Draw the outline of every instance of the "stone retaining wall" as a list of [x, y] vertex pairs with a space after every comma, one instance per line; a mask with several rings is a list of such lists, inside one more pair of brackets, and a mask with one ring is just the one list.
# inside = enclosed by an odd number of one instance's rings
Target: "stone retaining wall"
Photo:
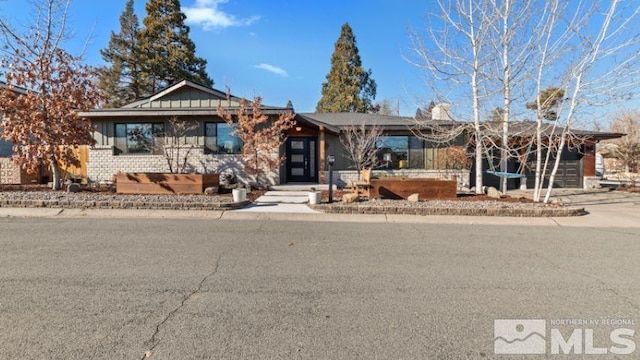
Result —
[[421, 216], [436, 215], [465, 216], [497, 216], [520, 217], [559, 217], [580, 216], [588, 214], [584, 208], [571, 207], [563, 208], [532, 208], [528, 209], [520, 208], [516, 209], [486, 208], [473, 208], [417, 207], [413, 208], [407, 207], [377, 206], [341, 205], [335, 205], [321, 204], [319, 205], [308, 205], [313, 209], [327, 213], [350, 214], [389, 214], [412, 215], [423, 215]]
[[71, 209], [137, 209], [160, 210], [230, 210], [242, 208], [248, 205], [249, 201], [240, 202], [236, 203], [232, 202], [150, 202], [122, 201], [111, 201], [107, 200], [87, 201], [59, 200], [0, 200], [0, 207], [15, 208], [48, 208]]

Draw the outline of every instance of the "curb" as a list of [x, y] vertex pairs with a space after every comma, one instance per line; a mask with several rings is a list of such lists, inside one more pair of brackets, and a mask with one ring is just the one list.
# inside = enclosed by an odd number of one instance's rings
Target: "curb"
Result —
[[419, 215], [423, 216], [436, 215], [461, 216], [483, 216], [506, 217], [567, 217], [588, 215], [588, 213], [585, 208], [577, 207], [553, 208], [543, 208], [541, 207], [528, 209], [524, 208], [481, 208], [477, 209], [469, 208], [413, 208], [382, 206], [367, 206], [357, 205], [353, 206], [345, 205], [335, 205], [321, 204], [319, 205], [307, 205], [312, 209], [326, 213], [339, 214], [365, 214], [370, 215], [374, 214], [387, 215]]
[[130, 209], [153, 210], [234, 210], [242, 208], [250, 204], [250, 201], [236, 202], [213, 202], [209, 203], [199, 202], [180, 203], [166, 202], [147, 202], [121, 201], [111, 201], [107, 200], [91, 201], [50, 200], [0, 200], [0, 208], [45, 208], [68, 209], [112, 209], [125, 210]]

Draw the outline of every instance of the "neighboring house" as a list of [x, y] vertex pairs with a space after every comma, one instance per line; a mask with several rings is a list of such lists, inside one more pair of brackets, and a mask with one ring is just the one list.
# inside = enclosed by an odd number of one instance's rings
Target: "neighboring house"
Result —
[[[165, 157], [153, 149], [153, 133], [166, 129], [169, 119], [174, 117], [196, 123], [197, 127], [186, 139], [193, 149], [188, 160], [189, 170], [198, 173], [234, 173], [244, 182], [250, 181], [240, 160], [241, 143], [232, 133], [232, 128], [217, 115], [219, 106], [231, 111], [237, 110], [240, 98], [234, 97], [228, 99], [225, 93], [188, 81], [183, 81], [169, 87], [150, 97], [115, 109], [99, 109], [79, 114], [90, 119], [96, 128], [94, 135], [96, 146], [89, 149], [87, 171], [90, 182], [110, 182], [116, 172], [167, 172], [168, 168]], [[353, 125], [378, 126], [384, 131], [379, 143], [381, 165], [373, 173], [414, 177], [446, 177], [456, 176], [460, 187], [471, 187], [475, 169], [470, 169], [468, 164], [463, 167], [453, 166], [442, 158], [448, 148], [416, 137], [409, 128], [416, 124], [414, 118], [354, 113], [306, 113], [295, 115], [296, 126], [287, 132], [287, 139], [277, 155], [286, 158], [278, 170], [268, 175], [272, 183], [328, 183], [328, 174], [325, 160], [328, 155], [335, 155], [334, 182], [339, 184], [357, 178], [358, 174], [347, 157], [339, 136], [344, 129]], [[619, 136], [619, 134], [584, 132], [585, 143], [565, 151], [556, 182], [559, 186], [583, 187], [587, 182], [583, 179], [595, 177], [595, 142]], [[276, 118], [281, 113], [292, 110], [283, 107], [263, 106], [263, 113]], [[446, 117], [434, 119], [446, 126], [456, 126], [457, 123]], [[484, 179], [490, 186], [499, 179], [487, 174]], [[515, 171], [519, 164], [511, 160], [509, 171]], [[460, 139], [459, 146], [466, 144], [465, 139]], [[511, 180], [511, 187], [519, 186]], [[490, 168], [485, 160], [485, 170]]]
[[[13, 143], [0, 138], [0, 184], [6, 185], [11, 184], [25, 184], [38, 183], [48, 179], [43, 179], [41, 175], [43, 172], [40, 171], [30, 174], [14, 162], [12, 158], [13, 154]], [[27, 93], [25, 89], [14, 87], [12, 90], [18, 95]], [[1, 81], [0, 82], [0, 88], [6, 87], [6, 83]], [[2, 130], [1, 124], [2, 120], [2, 114], [0, 114], [0, 134]]]

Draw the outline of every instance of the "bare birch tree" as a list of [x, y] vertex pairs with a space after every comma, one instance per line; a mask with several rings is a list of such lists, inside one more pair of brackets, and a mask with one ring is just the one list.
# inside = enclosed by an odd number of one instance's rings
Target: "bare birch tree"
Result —
[[[549, 181], [543, 202], [548, 202], [552, 193], [553, 185], [560, 163], [563, 150], [572, 143], [572, 131], [581, 114], [581, 109], [586, 107], [592, 110], [596, 106], [608, 104], [637, 95], [637, 86], [640, 74], [639, 61], [640, 34], [635, 23], [640, 13], [640, 7], [637, 3], [614, 0], [605, 4], [595, 3], [587, 5], [581, 2], [573, 7], [556, 0], [550, 1], [557, 10], [552, 14], [547, 30], [547, 40], [540, 49], [539, 74], [537, 82], [538, 96], [538, 113], [543, 112], [545, 108], [540, 95], [549, 82], [559, 83], [566, 96], [559, 108], [551, 130], [543, 133], [542, 116], [538, 116], [538, 130], [536, 136], [538, 140], [551, 142], [558, 138], [556, 152], [547, 151], [543, 166], [541, 152], [537, 151], [536, 168], [536, 187], [533, 200], [540, 201], [547, 165], [553, 164], [549, 176]], [[542, 61], [547, 55], [556, 56], [552, 61]], [[549, 160], [553, 152], [556, 159]]]
[[[473, 119], [472, 137], [475, 141], [476, 190], [480, 193], [482, 185], [482, 160], [485, 154], [499, 149], [501, 153], [501, 170], [505, 172], [508, 158], [516, 156], [526, 162], [528, 150], [535, 144], [536, 158], [534, 200], [540, 201], [544, 181], [548, 173], [549, 183], [544, 201], [548, 203], [563, 150], [584, 140], [574, 135], [572, 130], [590, 109], [637, 95], [640, 33], [634, 23], [638, 17], [640, 6], [635, 2], [616, 0], [607, 3], [578, 1], [569, 3], [558, 0], [520, 2], [511, 0], [439, 0], [438, 4], [439, 22], [428, 31], [427, 40], [423, 40], [415, 31], [410, 33], [411, 51], [418, 60], [411, 61], [426, 70], [431, 91], [459, 108], [470, 99], [471, 113], [465, 119]], [[532, 108], [525, 101], [535, 97], [536, 129], [532, 136], [530, 129], [519, 134], [510, 129], [509, 122], [527, 119], [516, 112]], [[483, 125], [480, 118], [482, 112], [489, 112], [497, 107], [501, 109], [501, 130], [494, 124]], [[451, 101], [452, 94], [459, 95], [452, 87], [458, 87], [469, 96]], [[555, 86], [562, 98], [549, 97], [545, 90]], [[506, 188], [505, 178], [502, 182], [503, 192]], [[444, 137], [453, 136], [449, 130]], [[553, 117], [549, 111], [553, 107]]]
[[[488, 95], [484, 83], [487, 64], [486, 50], [490, 28], [494, 20], [488, 10], [489, 6], [488, 1], [478, 0], [438, 0], [437, 5], [439, 14], [434, 16], [433, 20], [441, 24], [441, 27], [429, 27], [427, 36], [423, 38], [417, 31], [410, 31], [410, 54], [406, 59], [411, 63], [425, 70], [427, 81], [432, 91], [440, 101], [451, 103], [460, 108], [465, 103], [471, 103], [471, 115], [464, 120], [472, 119], [472, 133], [475, 150], [475, 175], [476, 193], [482, 193], [483, 175], [482, 171], [484, 154], [482, 142], [483, 137], [481, 123], [481, 100]], [[443, 134], [443, 142], [449, 141], [452, 134], [448, 128]], [[437, 140], [435, 135], [432, 140]]]

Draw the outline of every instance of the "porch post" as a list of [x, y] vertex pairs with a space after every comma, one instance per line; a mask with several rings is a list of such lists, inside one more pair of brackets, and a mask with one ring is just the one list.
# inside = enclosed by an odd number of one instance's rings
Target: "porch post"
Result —
[[319, 180], [318, 178], [320, 184], [324, 184], [325, 182], [326, 155], [325, 146], [325, 130], [324, 126], [320, 125], [319, 128], [320, 131], [319, 136]]

